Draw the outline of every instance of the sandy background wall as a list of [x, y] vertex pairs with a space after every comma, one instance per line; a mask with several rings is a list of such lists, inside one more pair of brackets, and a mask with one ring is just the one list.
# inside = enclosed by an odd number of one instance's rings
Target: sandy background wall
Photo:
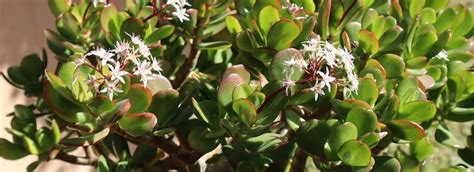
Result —
[[[41, 53], [41, 48], [46, 47], [46, 40], [43, 35], [44, 28], [50, 28], [54, 29], [54, 17], [49, 11], [46, 0], [0, 0], [0, 71], [5, 72], [10, 65], [18, 65], [22, 57], [32, 53]], [[2, 78], [0, 81], [0, 137], [5, 138], [11, 138], [4, 128], [10, 125], [10, 119], [5, 115], [12, 112], [14, 104], [23, 104], [29, 102], [24, 97], [22, 91], [11, 86]], [[91, 171], [92, 167], [72, 165], [60, 161], [54, 160], [49, 163], [41, 164], [37, 170], [46, 172], [55, 171]], [[29, 156], [17, 161], [11, 161], [0, 158], [0, 172], [17, 172], [26, 171], [26, 167], [32, 162], [36, 160], [36, 156]], [[54, 67], [55, 63], [50, 52], [48, 53], [50, 62], [49, 68]]]
[[[54, 29], [54, 18], [49, 12], [46, 0], [0, 0], [0, 71], [5, 72], [10, 65], [18, 65], [22, 57], [32, 53], [40, 53], [42, 48], [46, 47], [46, 41], [43, 35], [44, 28], [50, 28]], [[24, 97], [22, 91], [11, 86], [2, 78], [0, 81], [0, 137], [5, 138], [10, 138], [9, 134], [5, 132], [4, 128], [10, 125], [10, 119], [5, 116], [12, 111], [15, 104], [24, 104], [28, 102]], [[79, 166], [70, 164], [55, 160], [41, 165], [37, 170], [46, 172], [57, 171], [92, 171], [93, 169], [87, 166]], [[36, 156], [29, 156], [17, 161], [11, 161], [0, 158], [0, 172], [18, 172], [25, 171], [28, 164], [35, 161]], [[54, 68], [54, 59], [51, 53], [49, 53], [49, 59], [50, 61], [49, 68]], [[471, 3], [472, 8], [474, 0], [458, 0], [458, 2], [465, 3]]]

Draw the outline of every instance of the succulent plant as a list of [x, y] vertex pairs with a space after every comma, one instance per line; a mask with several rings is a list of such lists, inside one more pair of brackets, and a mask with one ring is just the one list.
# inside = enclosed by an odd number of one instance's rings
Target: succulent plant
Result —
[[[48, 29], [44, 32], [48, 46], [57, 61], [56, 71], [47, 70], [48, 57], [44, 49], [41, 57], [35, 54], [24, 57], [19, 66], [11, 66], [3, 77], [12, 85], [24, 91], [25, 96], [33, 98], [36, 102], [26, 105], [16, 105], [8, 131], [13, 139], [0, 139], [0, 157], [14, 161], [31, 154], [39, 156], [28, 168], [33, 171], [41, 162], [57, 159], [71, 163], [95, 166], [97, 171], [156, 171], [167, 170], [192, 171], [196, 170], [223, 171], [303, 171], [313, 165], [321, 171], [417, 171], [439, 168], [425, 161], [440, 144], [457, 149], [462, 162], [445, 167], [446, 171], [466, 171], [474, 166], [474, 140], [472, 135], [467, 137], [467, 143], [460, 141], [445, 123], [449, 121], [472, 123], [474, 119], [474, 56], [470, 50], [470, 40], [474, 33], [474, 11], [465, 5], [448, 6], [450, 0], [398, 0], [384, 1], [362, 0], [289, 0], [285, 1], [261, 0], [126, 0], [124, 9], [119, 9], [114, 1], [95, 0], [73, 3], [68, 0], [48, 0], [49, 7], [56, 18], [56, 30]], [[77, 149], [85, 149], [87, 157], [78, 157], [69, 153]]]

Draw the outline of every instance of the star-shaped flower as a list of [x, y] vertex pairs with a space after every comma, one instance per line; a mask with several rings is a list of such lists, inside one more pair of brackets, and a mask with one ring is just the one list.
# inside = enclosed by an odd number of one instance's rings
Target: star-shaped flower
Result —
[[174, 12], [172, 12], [172, 15], [176, 17], [181, 22], [185, 21], [189, 21], [189, 14], [187, 14], [186, 10], [188, 9], [182, 8], [176, 8]]
[[87, 82], [86, 80], [87, 84], [90, 88], [90, 90], [93, 90], [98, 91], [99, 87], [100, 86], [99, 81], [95, 75], [90, 75], [89, 73], [88, 79]]
[[151, 66], [153, 70], [157, 72], [161, 75], [161, 71], [163, 70], [161, 67], [160, 62], [155, 59], [157, 58], [152, 58], [152, 62]]
[[142, 84], [146, 87], [148, 80], [153, 79], [153, 77], [151, 77], [153, 73], [152, 72], [152, 68], [150, 64], [150, 62], [146, 61], [141, 62], [138, 60], [135, 62], [137, 67], [134, 73], [132, 74], [137, 75], [139, 75], [141, 79], [140, 80], [144, 83]]
[[119, 93], [123, 92], [122, 90], [117, 87], [118, 82], [116, 81], [111, 81], [113, 82], [107, 81], [105, 81], [105, 87], [99, 92], [103, 93], [107, 93], [108, 96], [110, 100], [113, 100], [113, 97], [115, 93]]
[[329, 75], [329, 70], [330, 69], [326, 68], [326, 73], [324, 73], [320, 71], [318, 71], [319, 76], [321, 76], [321, 88], [327, 87], [329, 91], [331, 88], [331, 83], [335, 81], [337, 79], [334, 77]]
[[111, 76], [111, 80], [113, 81], [117, 80], [121, 82], [121, 83], [125, 83], [125, 81], [123, 77], [123, 76], [128, 74], [128, 72], [127, 72], [122, 69], [120, 64], [118, 63], [116, 63], [115, 66], [113, 66], [110, 64], [108, 64], [108, 66], [112, 75]]
[[109, 52], [102, 48], [98, 48], [98, 49], [92, 51], [86, 54], [86, 56], [95, 55], [93, 56], [98, 56], [100, 60], [101, 65], [104, 66], [109, 62], [115, 63], [116, 61], [112, 58], [114, 55], [114, 54]]
[[319, 95], [325, 95], [322, 84], [317, 81], [316, 81], [315, 85], [310, 89], [315, 93], [314, 98], [314, 99], [316, 102], [319, 97]]
[[82, 57], [74, 59], [74, 61], [76, 64], [75, 68], [76, 68], [82, 65], [87, 63], [87, 58], [84, 56], [82, 56]]

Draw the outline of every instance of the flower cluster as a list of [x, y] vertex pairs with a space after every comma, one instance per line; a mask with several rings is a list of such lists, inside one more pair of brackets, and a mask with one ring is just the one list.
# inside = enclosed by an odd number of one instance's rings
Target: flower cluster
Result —
[[[354, 71], [355, 67], [353, 62], [354, 58], [350, 52], [346, 49], [334, 47], [332, 44], [326, 41], [321, 41], [319, 37], [315, 37], [303, 42], [303, 48], [301, 51], [306, 58], [297, 60], [296, 58], [284, 61], [285, 70], [284, 68], [285, 79], [284, 84], [287, 89], [295, 84], [295, 82], [309, 82], [313, 85], [311, 90], [315, 92], [315, 100], [317, 100], [320, 95], [324, 95], [324, 89], [331, 90], [331, 84], [334, 84], [348, 88], [350, 94], [357, 93], [359, 83], [357, 74]], [[296, 69], [294, 68], [302, 68], [306, 73], [305, 79], [298, 81], [292, 81], [291, 77]], [[336, 76], [335, 71], [343, 71], [343, 76]]]
[[188, 6], [190, 7], [191, 5], [185, 0], [168, 0], [167, 3], [167, 5], [171, 5], [174, 9], [176, 11], [172, 12], [173, 17], [174, 16], [181, 22], [185, 21], [189, 21], [189, 14], [187, 14], [187, 9], [184, 7]]
[[[114, 94], [122, 92], [118, 84], [120, 83], [125, 84], [126, 80], [123, 78], [130, 75], [138, 77], [145, 87], [146, 87], [148, 81], [156, 79], [160, 77], [162, 69], [159, 62], [152, 56], [150, 51], [146, 44], [141, 39], [139, 36], [129, 35], [131, 39], [131, 43], [127, 41], [117, 42], [113, 50], [106, 50], [100, 47], [75, 60], [76, 68], [83, 65], [93, 68], [100, 76], [89, 74], [87, 82], [88, 86], [93, 90], [100, 93], [106, 93], [109, 98], [113, 99]], [[87, 57], [97, 57], [97, 64], [95, 65], [89, 61]]]

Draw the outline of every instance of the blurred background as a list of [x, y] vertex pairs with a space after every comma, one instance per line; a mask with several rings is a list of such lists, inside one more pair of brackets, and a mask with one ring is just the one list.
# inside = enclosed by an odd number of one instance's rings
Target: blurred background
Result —
[[[7, 68], [12, 65], [19, 65], [21, 58], [32, 53], [36, 53], [40, 54], [42, 48], [47, 48], [46, 44], [46, 40], [43, 35], [43, 30], [47, 28], [54, 29], [54, 19], [52, 14], [50, 14], [46, 0], [0, 0], [0, 70], [6, 72]], [[3, 129], [10, 124], [11, 119], [5, 115], [12, 112], [14, 105], [27, 103], [30, 101], [25, 99], [21, 91], [11, 86], [2, 78], [0, 81], [0, 137], [5, 138], [10, 138], [10, 135]], [[68, 164], [61, 161], [54, 160], [47, 163], [41, 164], [36, 171], [93, 171], [92, 167]], [[26, 171], [26, 168], [30, 163], [35, 161], [36, 156], [29, 156], [17, 161], [11, 161], [0, 158], [0, 172], [9, 172]], [[444, 146], [438, 145], [441, 149], [437, 151], [428, 163], [434, 163], [443, 166], [456, 162], [448, 156], [456, 152]], [[451, 124], [453, 130], [457, 130], [459, 135], [469, 134], [469, 129], [471, 124]], [[464, 3], [474, 7], [474, 0], [452, 0], [453, 4]], [[48, 51], [49, 61], [48, 68], [55, 68], [54, 56]]]
[[[43, 48], [47, 48], [46, 41], [44, 37], [43, 30], [47, 28], [54, 29], [54, 20], [53, 16], [49, 11], [46, 0], [0, 0], [0, 70], [5, 73], [9, 66], [18, 65], [24, 56], [34, 53], [40, 54]], [[5, 115], [13, 111], [14, 104], [24, 104], [30, 102], [24, 96], [22, 91], [11, 86], [2, 78], [0, 82], [0, 137], [5, 138], [11, 138], [9, 134], [3, 129], [10, 124], [11, 118]], [[49, 163], [41, 164], [36, 170], [47, 172], [55, 171], [93, 171], [93, 167], [73, 165], [56, 160]], [[17, 161], [11, 161], [0, 158], [0, 172], [17, 172], [26, 171], [26, 167], [31, 163], [35, 161], [36, 157], [31, 155]], [[48, 67], [54, 69], [55, 65], [54, 57], [48, 50], [49, 62]]]

